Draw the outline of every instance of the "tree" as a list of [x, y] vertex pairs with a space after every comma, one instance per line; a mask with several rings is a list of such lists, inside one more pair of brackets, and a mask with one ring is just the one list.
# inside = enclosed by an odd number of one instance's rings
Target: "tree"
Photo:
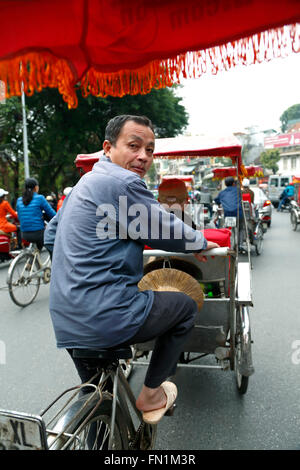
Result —
[[21, 102], [19, 98], [14, 97], [0, 105], [0, 185], [9, 191], [11, 199], [14, 200], [19, 191], [19, 177], [20, 169], [23, 168], [23, 138]]
[[278, 167], [277, 163], [280, 159], [280, 153], [278, 149], [270, 149], [261, 153], [260, 158], [260, 160], [263, 166], [264, 167], [272, 170], [274, 175], [278, 171]]
[[282, 132], [285, 132], [287, 128], [288, 122], [292, 120], [299, 120], [300, 122], [300, 104], [296, 104], [286, 109], [280, 117], [280, 120], [282, 124], [281, 127]]
[[[69, 110], [56, 89], [45, 89], [41, 92], [26, 98], [27, 125], [30, 171], [30, 175], [38, 178], [43, 195], [51, 191], [59, 192], [63, 187], [75, 185], [79, 177], [74, 162], [78, 153], [91, 153], [101, 150], [106, 125], [109, 119], [119, 114], [134, 114], [147, 116], [154, 122], [156, 138], [167, 137], [174, 137], [183, 131], [188, 122], [187, 114], [184, 107], [180, 104], [181, 98], [176, 97], [173, 90], [167, 88], [160, 90], [154, 90], [146, 95], [126, 96], [122, 98], [108, 97], [104, 99], [90, 96], [84, 99], [78, 91], [78, 105], [76, 109]], [[0, 132], [0, 145], [9, 150], [11, 157], [10, 164], [18, 176], [14, 184], [16, 192], [23, 182], [20, 172], [20, 165], [23, 160], [22, 121], [20, 98], [12, 98], [4, 105], [0, 107], [0, 118], [5, 117], [4, 128]]]

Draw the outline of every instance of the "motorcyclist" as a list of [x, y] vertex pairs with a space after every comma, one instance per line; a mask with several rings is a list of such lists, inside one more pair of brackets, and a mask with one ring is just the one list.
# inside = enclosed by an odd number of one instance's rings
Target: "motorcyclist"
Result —
[[0, 187], [0, 230], [10, 238], [13, 232], [17, 232], [18, 244], [18, 248], [22, 248], [21, 241], [21, 236], [19, 228], [14, 224], [8, 221], [6, 216], [9, 214], [11, 215], [13, 219], [18, 220], [18, 216], [17, 212], [13, 210], [8, 201], [5, 199], [7, 194], [10, 194], [5, 190]]
[[256, 219], [258, 216], [258, 212], [255, 206], [254, 199], [255, 195], [251, 188], [250, 187], [250, 182], [248, 178], [244, 178], [242, 182], [242, 197], [243, 201], [248, 201], [250, 205], [250, 214], [252, 219]]
[[280, 202], [277, 210], [278, 212], [282, 210], [282, 206], [286, 204], [294, 195], [294, 187], [293, 183], [288, 183], [290, 184], [286, 184], [286, 186], [280, 197]]
[[244, 178], [242, 182], [242, 198], [243, 200], [247, 200], [252, 204], [254, 204], [254, 193], [250, 188], [250, 183], [248, 178]]

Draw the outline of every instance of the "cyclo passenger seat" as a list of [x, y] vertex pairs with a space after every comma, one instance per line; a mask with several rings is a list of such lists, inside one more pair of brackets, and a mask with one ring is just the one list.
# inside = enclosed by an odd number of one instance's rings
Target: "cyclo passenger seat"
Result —
[[130, 346], [124, 346], [126, 347], [121, 347], [92, 350], [90, 349], [72, 349], [72, 357], [80, 359], [101, 359], [111, 361], [122, 359], [132, 359], [132, 350]]

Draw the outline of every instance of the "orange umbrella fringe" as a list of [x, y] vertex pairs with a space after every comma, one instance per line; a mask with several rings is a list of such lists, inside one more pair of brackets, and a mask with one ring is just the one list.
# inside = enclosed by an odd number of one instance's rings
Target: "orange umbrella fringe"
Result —
[[[253, 167], [255, 166], [246, 167], [243, 165], [240, 159], [238, 159], [238, 177], [241, 183], [244, 178], [255, 178], [264, 176], [263, 169], [260, 167]], [[225, 179], [230, 176], [235, 177], [237, 172], [235, 167], [221, 167], [213, 169], [214, 176], [212, 179], [216, 181]], [[233, 163], [235, 163], [233, 157], [232, 159]]]
[[[176, 83], [180, 83], [180, 78], [199, 78], [202, 74], [210, 72], [214, 74], [224, 70], [228, 70], [239, 65], [248, 65], [258, 63], [280, 57], [286, 57], [292, 53], [300, 51], [300, 28], [298, 23], [270, 30], [245, 38], [205, 50], [182, 53], [171, 59], [155, 60], [138, 69], [132, 70], [126, 69], [110, 73], [104, 73], [92, 68], [82, 77], [80, 87], [83, 97], [90, 95], [104, 98], [108, 96], [121, 97], [126, 95], [147, 94], [153, 89], [169, 87]], [[78, 103], [76, 92], [76, 81], [70, 66], [67, 61], [56, 57], [47, 52], [32, 52], [9, 60], [0, 61], [0, 80], [5, 84], [6, 97], [20, 96], [22, 92], [22, 83], [26, 95], [30, 96], [36, 91], [40, 92], [45, 87], [57, 88], [70, 109], [77, 107]]]
[[7, 61], [0, 62], [0, 79], [5, 85], [5, 94], [7, 99], [13, 96], [21, 96], [22, 88], [27, 96], [31, 96], [35, 91], [40, 92], [44, 88], [49, 87], [58, 89], [63, 98], [68, 104], [69, 108], [77, 107], [78, 102], [74, 86], [74, 79], [73, 74], [67, 62], [61, 59], [59, 59], [48, 53], [37, 53], [33, 52]]

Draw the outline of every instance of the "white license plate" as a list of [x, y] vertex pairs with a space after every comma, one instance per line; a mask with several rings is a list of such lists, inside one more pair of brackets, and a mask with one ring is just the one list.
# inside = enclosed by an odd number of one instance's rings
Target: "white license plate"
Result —
[[225, 217], [225, 227], [235, 227], [236, 225], [236, 217]]
[[0, 450], [47, 450], [47, 444], [45, 424], [40, 416], [28, 415], [22, 413], [12, 412], [0, 410]]

